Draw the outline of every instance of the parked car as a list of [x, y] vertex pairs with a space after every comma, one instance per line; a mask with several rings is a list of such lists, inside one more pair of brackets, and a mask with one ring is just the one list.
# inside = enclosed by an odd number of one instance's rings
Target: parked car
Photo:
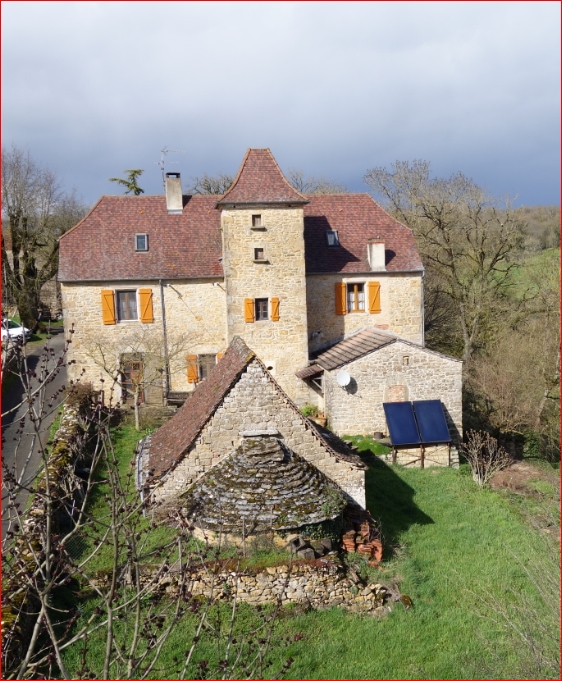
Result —
[[31, 331], [21, 325], [21, 324], [10, 319], [2, 319], [1, 336], [2, 343], [5, 343], [9, 338], [13, 341], [21, 340], [25, 343], [31, 336]]

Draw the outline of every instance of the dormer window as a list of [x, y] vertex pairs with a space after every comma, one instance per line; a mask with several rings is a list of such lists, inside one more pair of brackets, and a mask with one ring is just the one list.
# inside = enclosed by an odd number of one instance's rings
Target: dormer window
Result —
[[327, 229], [326, 234], [327, 243], [329, 247], [339, 246], [338, 232], [334, 230], [328, 230]]
[[148, 234], [144, 233], [140, 234], [135, 234], [135, 250], [138, 252], [143, 252], [148, 251]]

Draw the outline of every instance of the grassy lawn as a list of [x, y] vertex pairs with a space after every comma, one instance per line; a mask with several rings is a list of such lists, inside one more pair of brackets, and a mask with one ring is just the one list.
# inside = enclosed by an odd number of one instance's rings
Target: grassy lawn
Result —
[[[559, 607], [559, 547], [552, 538], [533, 528], [528, 518], [551, 508], [555, 492], [547, 482], [538, 481], [531, 499], [477, 487], [465, 465], [458, 470], [437, 468], [424, 470], [388, 466], [374, 454], [383, 446], [370, 439], [353, 438], [367, 464], [367, 507], [380, 522], [384, 536], [385, 558], [374, 579], [390, 585], [395, 584], [413, 600], [413, 608], [406, 610], [400, 605], [384, 619], [349, 614], [336, 608], [320, 612], [299, 613], [294, 609], [285, 607], [277, 620], [270, 655], [272, 676], [290, 656], [294, 661], [286, 677], [294, 679], [374, 679], [557, 678]], [[173, 674], [174, 660], [191, 639], [198, 617], [189, 615], [174, 629], [152, 678], [178, 678]], [[139, 434], [129, 427], [120, 427], [115, 436], [116, 451], [124, 474]], [[198, 644], [196, 659], [213, 661], [220, 653], [218, 639], [209, 633]], [[249, 632], [260, 617], [252, 608], [242, 606], [237, 615], [239, 630]], [[92, 508], [96, 514], [105, 513], [102, 488]], [[79, 651], [69, 653], [68, 663], [77, 663]], [[193, 677], [203, 678], [200, 668], [192, 670]], [[214, 617], [221, 618], [220, 607]], [[527, 642], [517, 635], [517, 628]]]

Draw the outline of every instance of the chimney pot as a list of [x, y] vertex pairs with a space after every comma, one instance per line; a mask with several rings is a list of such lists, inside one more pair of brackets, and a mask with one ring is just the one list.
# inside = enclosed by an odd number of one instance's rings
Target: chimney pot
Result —
[[167, 210], [169, 214], [181, 214], [183, 209], [182, 191], [180, 173], [168, 172], [166, 175], [165, 189], [166, 187], [166, 200]]
[[373, 271], [386, 271], [385, 260], [385, 243], [378, 238], [376, 239], [369, 239], [367, 243], [367, 249], [368, 261], [372, 272]]

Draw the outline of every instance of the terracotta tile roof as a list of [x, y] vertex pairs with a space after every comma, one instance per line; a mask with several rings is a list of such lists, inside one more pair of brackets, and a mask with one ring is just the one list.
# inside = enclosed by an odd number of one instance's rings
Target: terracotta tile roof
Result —
[[282, 394], [287, 404], [302, 421], [304, 427], [308, 428], [322, 444], [331, 456], [339, 460], [344, 460], [358, 468], [366, 468], [358, 456], [352, 453], [348, 446], [336, 436], [307, 419], [276, 382], [259, 359], [246, 345], [240, 337], [235, 337], [231, 343], [222, 359], [218, 362], [205, 380], [199, 384], [193, 394], [167, 423], [150, 436], [147, 466], [151, 476], [158, 478], [176, 466], [185, 456], [206, 424], [231, 388], [235, 383], [251, 361], [257, 361], [275, 389]]
[[[168, 214], [165, 196], [142, 196], [103, 196], [85, 218], [60, 238], [59, 281], [107, 281], [125, 279], [161, 279], [224, 276], [221, 263], [222, 251], [220, 227], [220, 214], [215, 208], [216, 196], [184, 196], [184, 209], [181, 215]], [[135, 253], [135, 236], [138, 232], [148, 234], [149, 252]]]
[[[304, 207], [305, 223], [304, 231], [306, 266], [306, 273], [349, 272], [369, 272], [370, 268], [367, 258], [367, 239], [379, 239], [385, 242], [386, 260], [386, 270], [391, 271], [421, 271], [423, 268], [412, 231], [387, 214], [368, 194], [338, 194], [336, 195], [307, 195], [311, 202]], [[334, 230], [338, 232], [340, 246], [327, 246], [326, 230]]]
[[230, 188], [219, 201], [217, 205], [226, 204], [279, 203], [296, 203], [301, 204], [306, 203], [308, 199], [291, 186], [284, 176], [269, 149], [248, 149], [237, 175]]
[[240, 338], [236, 337], [231, 343], [223, 357], [217, 363], [206, 379], [198, 385], [196, 389], [174, 416], [151, 436], [149, 463], [148, 467], [154, 476], [158, 477], [176, 465], [180, 461], [191, 446], [230, 388], [235, 382], [255, 355]]
[[[60, 239], [59, 280], [63, 282], [176, 279], [223, 276], [220, 219], [216, 196], [183, 196], [183, 214], [168, 214], [165, 196], [106, 196], [102, 197], [85, 218]], [[387, 271], [419, 271], [423, 270], [411, 230], [394, 220], [368, 194], [301, 195], [287, 183], [269, 149], [251, 149], [247, 153], [234, 185], [219, 201], [228, 203], [262, 202], [289, 202], [303, 206], [306, 273], [350, 273], [371, 271], [367, 259], [367, 239], [378, 237], [385, 242]], [[149, 251], [141, 253], [135, 252], [134, 239], [137, 233], [148, 234]], [[329, 247], [325, 234], [327, 230], [337, 230], [341, 246]]]
[[384, 346], [399, 340], [397, 336], [374, 328], [366, 328], [348, 337], [317, 356], [315, 363], [324, 369], [329, 371], [337, 368], [355, 360], [362, 356], [367, 354]]

